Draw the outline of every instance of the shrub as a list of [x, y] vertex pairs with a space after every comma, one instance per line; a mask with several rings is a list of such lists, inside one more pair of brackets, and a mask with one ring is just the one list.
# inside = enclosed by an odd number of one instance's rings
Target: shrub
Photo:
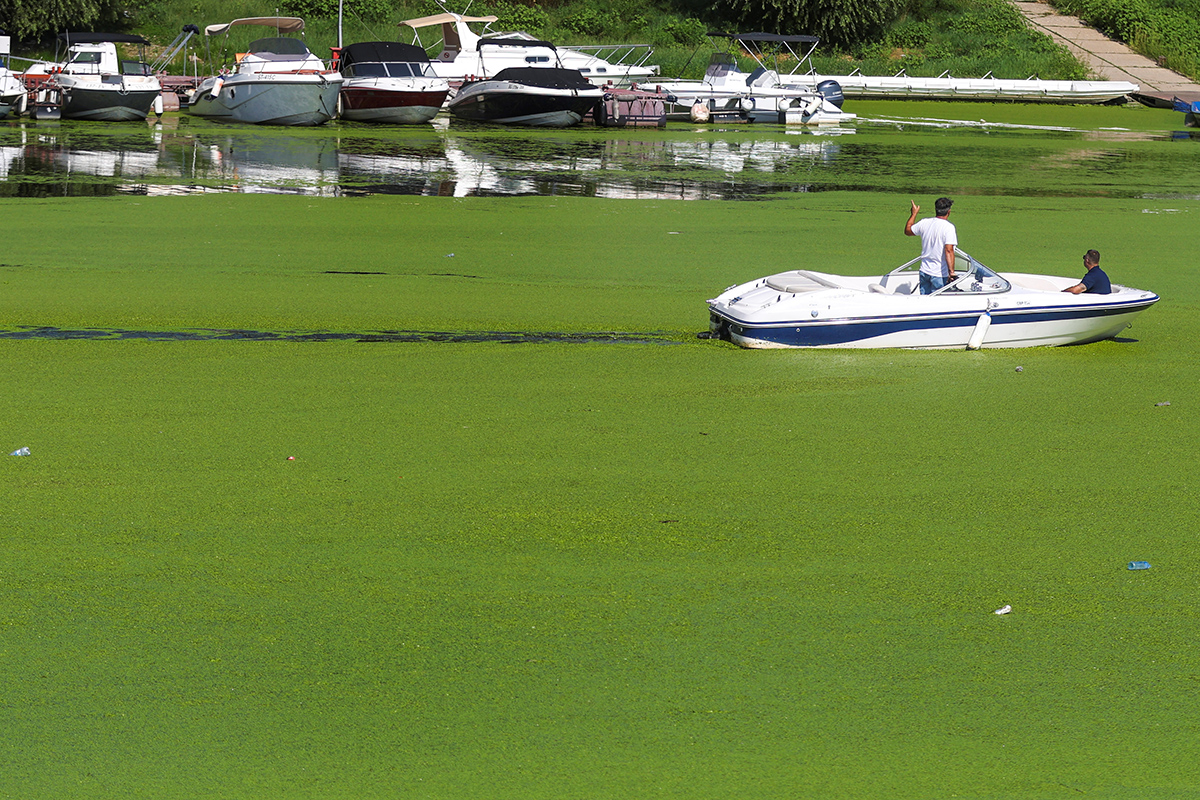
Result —
[[537, 7], [521, 5], [504, 2], [488, 3], [488, 10], [499, 18], [496, 24], [499, 29], [510, 30], [521, 30], [539, 36], [548, 27], [549, 18], [545, 11]]
[[[279, 9], [285, 13], [309, 19], [336, 18], [338, 14], [338, 0], [284, 0]], [[364, 19], [378, 20], [386, 18], [392, 11], [391, 4], [386, 0], [343, 0], [344, 13]]]
[[705, 40], [708, 29], [701, 21], [693, 18], [673, 19], [664, 24], [662, 29], [665, 35], [675, 42], [691, 46], [697, 46]]

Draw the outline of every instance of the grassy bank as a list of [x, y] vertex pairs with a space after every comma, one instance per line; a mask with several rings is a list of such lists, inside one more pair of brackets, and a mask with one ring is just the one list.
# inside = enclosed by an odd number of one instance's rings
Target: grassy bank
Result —
[[[264, 196], [5, 202], [16, 228], [0, 271], [5, 325], [174, 327], [668, 330], [679, 343], [664, 346], [0, 340], [0, 361], [13, 389], [0, 398], [6, 452], [29, 445], [31, 457], [3, 457], [8, 504], [0, 572], [3, 793], [18, 797], [778, 797], [782, 796], [1169, 797], [1200, 787], [1190, 720], [1197, 708], [1192, 504], [1196, 335], [1197, 287], [1181, 266], [1200, 206], [1191, 201], [971, 197], [955, 206], [972, 251], [994, 265], [1051, 270], [1097, 245], [1113, 278], [1164, 296], [1123, 340], [1076, 348], [977, 352], [748, 352], [691, 336], [705, 326], [704, 297], [800, 255], [796, 243], [821, 238], [824, 266], [899, 263], [912, 249], [900, 232], [907, 196], [828, 192], [769, 203], [610, 202], [571, 198], [315, 200]], [[184, 218], [187, 240], [158, 252], [116, 246], [129, 229], [176, 228]], [[325, 274], [347, 261], [384, 276]], [[719, 229], [720, 249], [695, 247]], [[46, 243], [45, 229], [75, 232]]]

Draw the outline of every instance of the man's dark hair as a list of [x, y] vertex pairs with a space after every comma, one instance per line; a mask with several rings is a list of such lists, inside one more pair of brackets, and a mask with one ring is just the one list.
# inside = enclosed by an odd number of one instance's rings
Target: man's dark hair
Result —
[[936, 199], [935, 204], [936, 216], [944, 216], [950, 211], [953, 201], [946, 197]]
[[1094, 249], [1090, 249], [1092, 250], [1087, 251], [1086, 256], [1089, 262], [1094, 264], [1099, 265], [1100, 261], [1100, 255], [1098, 251]]

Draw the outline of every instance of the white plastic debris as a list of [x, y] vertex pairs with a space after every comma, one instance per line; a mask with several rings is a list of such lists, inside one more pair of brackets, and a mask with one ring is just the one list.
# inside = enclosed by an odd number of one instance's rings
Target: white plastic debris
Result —
[[27, 456], [31, 455], [29, 447], [23, 447], [13, 452], [9, 455], [14, 456]]
[[1004, 615], [1009, 614], [1012, 610], [1012, 606], [1007, 604], [1002, 607], [992, 612], [997, 615]]

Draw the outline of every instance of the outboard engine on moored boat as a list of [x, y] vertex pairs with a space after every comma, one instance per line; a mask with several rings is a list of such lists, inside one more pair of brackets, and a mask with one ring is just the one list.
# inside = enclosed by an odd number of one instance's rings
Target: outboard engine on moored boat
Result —
[[844, 101], [844, 94], [841, 85], [835, 80], [829, 79], [820, 82], [816, 88], [817, 93], [821, 95], [828, 102], [840, 109], [842, 108]]

